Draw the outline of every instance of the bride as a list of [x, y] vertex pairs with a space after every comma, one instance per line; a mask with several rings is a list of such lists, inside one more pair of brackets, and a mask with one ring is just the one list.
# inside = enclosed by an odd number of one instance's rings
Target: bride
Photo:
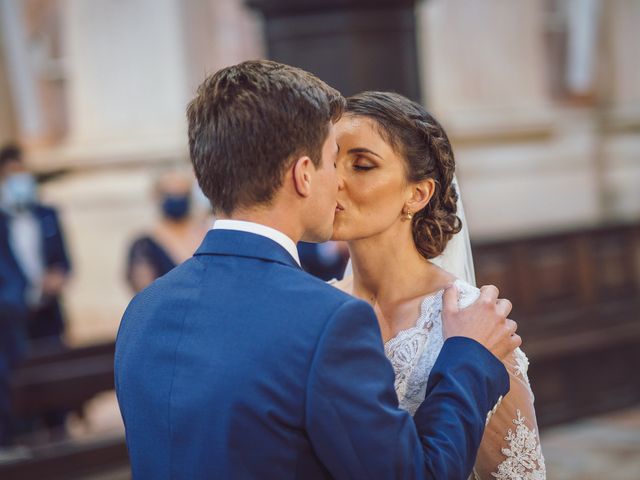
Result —
[[[443, 295], [458, 295], [459, 309], [468, 306], [478, 298], [479, 290], [470, 284], [474, 282], [470, 251], [464, 239], [457, 191], [454, 178], [455, 162], [450, 142], [442, 127], [423, 107], [398, 94], [378, 92], [365, 92], [348, 99], [346, 112], [336, 126], [339, 154], [337, 163], [339, 188], [333, 240], [347, 240], [352, 260], [352, 273], [334, 285], [370, 303], [376, 312], [385, 345], [385, 351], [395, 370], [395, 387], [400, 406], [413, 415], [424, 398], [428, 376], [443, 345], [442, 314]], [[527, 375], [528, 359], [519, 348], [505, 363], [511, 379], [511, 391], [489, 415], [474, 470], [475, 479], [542, 479], [546, 477], [533, 404], [534, 399]], [[446, 247], [445, 266], [464, 278], [458, 278], [432, 261], [441, 259]], [[447, 246], [450, 241], [459, 243], [452, 253]]]

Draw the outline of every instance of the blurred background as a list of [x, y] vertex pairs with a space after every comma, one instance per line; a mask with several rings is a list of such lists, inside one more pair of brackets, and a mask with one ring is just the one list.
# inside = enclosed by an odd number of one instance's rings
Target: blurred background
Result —
[[[493, 283], [511, 300], [531, 363], [530, 371], [549, 479], [640, 479], [640, 55], [640, 0], [159, 0], [0, 0], [0, 146], [7, 146], [0, 157], [4, 212], [0, 217], [0, 433], [0, 478], [129, 479], [123, 429], [113, 391], [113, 343], [122, 313], [134, 292], [188, 257], [213, 221], [206, 201], [194, 184], [187, 153], [185, 107], [204, 77], [222, 67], [248, 59], [269, 58], [309, 69], [347, 95], [370, 89], [395, 90], [421, 102], [440, 119], [453, 141], [474, 251], [478, 284]], [[306, 268], [325, 279], [340, 273], [346, 260], [343, 244], [326, 244], [319, 247], [300, 246]]]

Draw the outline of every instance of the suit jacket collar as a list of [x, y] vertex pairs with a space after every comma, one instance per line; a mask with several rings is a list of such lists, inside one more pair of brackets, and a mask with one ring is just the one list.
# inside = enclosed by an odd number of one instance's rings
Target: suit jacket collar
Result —
[[[26, 211], [32, 215], [36, 219], [40, 220], [48, 214], [51, 209], [37, 203], [34, 203], [26, 208]], [[3, 208], [0, 208], [0, 220], [4, 221], [8, 221], [17, 214], [13, 212], [8, 211]]]
[[252, 233], [232, 230], [212, 229], [206, 235], [201, 245], [195, 253], [196, 256], [203, 255], [221, 255], [254, 258], [271, 261], [294, 267], [300, 269], [295, 259], [288, 253], [286, 249], [276, 242], [264, 236]]

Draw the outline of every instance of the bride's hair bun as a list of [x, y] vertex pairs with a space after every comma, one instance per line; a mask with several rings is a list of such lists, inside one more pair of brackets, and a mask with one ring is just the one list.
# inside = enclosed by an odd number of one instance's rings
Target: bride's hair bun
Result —
[[376, 121], [380, 133], [396, 152], [406, 158], [407, 178], [409, 182], [419, 182], [431, 177], [435, 182], [435, 192], [425, 208], [414, 214], [412, 224], [414, 242], [419, 253], [427, 259], [435, 258], [441, 254], [452, 237], [462, 229], [462, 223], [457, 214], [457, 202], [458, 196], [453, 181], [455, 170], [455, 161], [453, 152], [448, 136], [438, 121], [420, 105], [399, 94], [387, 92], [364, 92], [347, 99], [346, 113], [370, 118]]

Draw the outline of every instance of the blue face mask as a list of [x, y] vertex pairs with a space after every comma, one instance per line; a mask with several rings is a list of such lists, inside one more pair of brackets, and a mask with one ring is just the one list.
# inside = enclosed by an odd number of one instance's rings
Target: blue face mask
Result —
[[165, 195], [162, 204], [162, 210], [165, 216], [174, 220], [181, 220], [188, 216], [190, 209], [190, 198], [187, 196], [179, 196]]
[[1, 203], [2, 207], [8, 210], [18, 210], [26, 208], [35, 203], [37, 199], [37, 185], [32, 175], [28, 173], [15, 173], [6, 178], [2, 184], [0, 191], [1, 193]]

